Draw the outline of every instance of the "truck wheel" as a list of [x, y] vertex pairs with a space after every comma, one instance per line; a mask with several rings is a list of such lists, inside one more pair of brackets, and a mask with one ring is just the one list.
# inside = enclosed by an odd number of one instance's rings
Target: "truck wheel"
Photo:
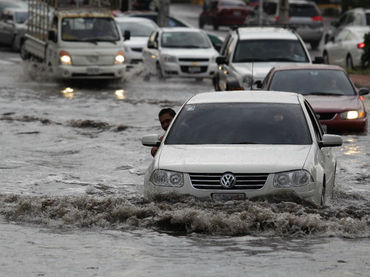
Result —
[[20, 55], [23, 60], [28, 60], [30, 58], [30, 54], [26, 51], [25, 47], [25, 43], [23, 42], [22, 41], [20, 48]]

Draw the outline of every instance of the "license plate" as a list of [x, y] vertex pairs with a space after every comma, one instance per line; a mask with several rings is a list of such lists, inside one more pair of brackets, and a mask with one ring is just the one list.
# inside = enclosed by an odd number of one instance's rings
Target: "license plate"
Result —
[[244, 193], [214, 193], [216, 194], [212, 194], [212, 199], [216, 201], [223, 201], [240, 200], [245, 200], [245, 198], [246, 198]]
[[191, 73], [197, 73], [201, 72], [201, 68], [198, 66], [192, 66], [188, 68], [188, 72]]
[[90, 75], [95, 75], [99, 74], [99, 68], [91, 67], [93, 68], [87, 68], [87, 74]]

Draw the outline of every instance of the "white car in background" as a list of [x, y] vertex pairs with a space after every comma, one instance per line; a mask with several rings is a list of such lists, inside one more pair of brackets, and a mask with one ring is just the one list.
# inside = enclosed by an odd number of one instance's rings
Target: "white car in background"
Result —
[[128, 66], [139, 63], [143, 61], [142, 50], [147, 44], [148, 39], [151, 33], [155, 30], [159, 28], [157, 24], [153, 21], [149, 19], [144, 18], [132, 17], [116, 17], [115, 19], [123, 35], [124, 39], [124, 45], [125, 61]]
[[364, 36], [366, 33], [370, 33], [370, 26], [347, 26], [342, 29], [336, 36], [331, 38], [328, 43], [324, 45], [323, 54], [324, 62], [327, 64], [331, 64], [338, 65], [343, 67], [352, 69], [361, 65], [361, 57], [364, 51], [363, 49], [365, 45], [364, 42]]
[[211, 78], [217, 68], [215, 60], [219, 54], [215, 49], [206, 33], [200, 29], [192, 28], [173, 27], [171, 28], [162, 28], [152, 33], [148, 41], [147, 47], [143, 49], [144, 62], [152, 74], [157, 74], [159, 78], [172, 77], [183, 77], [200, 79], [205, 78]]
[[233, 91], [227, 92], [200, 93], [194, 96], [184, 104], [173, 120], [162, 141], [158, 141], [158, 135], [150, 135], [142, 138], [143, 145], [160, 147], [145, 175], [144, 192], [145, 197], [151, 198], [158, 194], [174, 193], [180, 195], [190, 195], [200, 198], [218, 200], [240, 200], [248, 198], [281, 197], [291, 199], [297, 197], [318, 205], [325, 205], [326, 195], [331, 195], [335, 183], [336, 160], [331, 152], [331, 147], [342, 145], [341, 136], [324, 134], [323, 130], [307, 100], [300, 94], [284, 92], [258, 91]]

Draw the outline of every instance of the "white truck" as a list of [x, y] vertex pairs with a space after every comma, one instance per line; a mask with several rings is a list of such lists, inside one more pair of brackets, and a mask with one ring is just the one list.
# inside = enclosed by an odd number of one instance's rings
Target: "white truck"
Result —
[[125, 61], [122, 35], [112, 15], [112, 11], [120, 8], [120, 0], [28, 0], [29, 18], [27, 24], [27, 31], [21, 51], [22, 58], [29, 58], [44, 63], [56, 78], [61, 79], [121, 79], [125, 71]]

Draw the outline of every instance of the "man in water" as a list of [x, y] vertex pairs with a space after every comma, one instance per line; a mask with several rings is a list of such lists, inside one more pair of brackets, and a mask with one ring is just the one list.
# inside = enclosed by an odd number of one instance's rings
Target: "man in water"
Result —
[[[163, 108], [159, 113], [158, 115], [161, 126], [164, 131], [168, 131], [167, 130], [176, 114], [174, 110], [170, 108]], [[158, 149], [158, 147], [152, 147], [151, 152], [152, 156], [154, 157]], [[162, 140], [163, 138], [163, 136], [162, 136], [158, 139]]]

